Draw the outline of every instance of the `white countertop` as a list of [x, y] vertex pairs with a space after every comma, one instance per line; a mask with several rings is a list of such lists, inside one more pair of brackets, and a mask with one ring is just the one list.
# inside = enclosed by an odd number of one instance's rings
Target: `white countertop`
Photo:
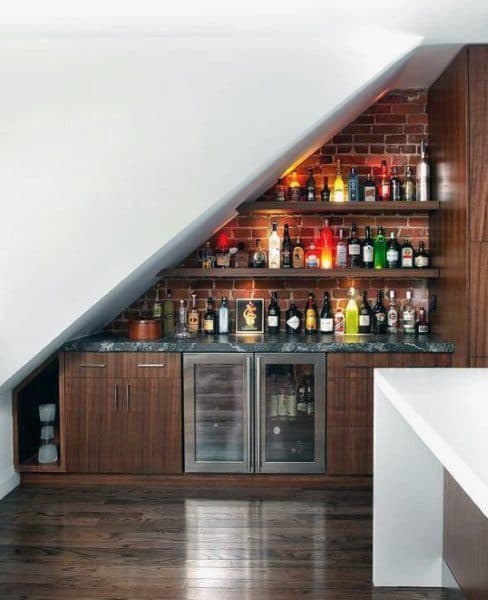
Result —
[[449, 472], [483, 513], [488, 518], [488, 369], [375, 369], [375, 382], [387, 396], [391, 403], [438, 460]]

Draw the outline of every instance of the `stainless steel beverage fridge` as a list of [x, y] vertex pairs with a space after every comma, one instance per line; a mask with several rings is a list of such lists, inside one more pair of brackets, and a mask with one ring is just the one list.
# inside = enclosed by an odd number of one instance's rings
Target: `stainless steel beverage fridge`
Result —
[[322, 473], [325, 469], [325, 408], [326, 384], [325, 355], [301, 353], [264, 353], [260, 354], [232, 353], [208, 353], [202, 354], [185, 354], [184, 362], [185, 471], [189, 472], [264, 473]]

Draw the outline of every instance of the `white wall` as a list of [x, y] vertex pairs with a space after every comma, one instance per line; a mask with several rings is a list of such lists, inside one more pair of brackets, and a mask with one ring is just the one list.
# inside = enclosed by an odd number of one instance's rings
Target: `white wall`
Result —
[[[214, 229], [241, 202], [270, 184], [289, 163], [303, 156], [346, 123], [385, 90], [397, 66], [390, 69], [382, 79], [372, 80], [401, 58], [419, 41], [415, 36], [400, 35], [360, 38], [327, 34], [324, 38], [224, 36], [219, 37], [0, 39], [0, 193], [2, 216], [0, 223], [0, 302], [1, 328], [0, 391], [5, 393], [66, 339], [99, 328], [154, 282], [155, 272], [179, 261]], [[0, 483], [11, 475], [11, 457], [6, 440], [11, 434], [8, 400], [2, 399], [0, 411]]]

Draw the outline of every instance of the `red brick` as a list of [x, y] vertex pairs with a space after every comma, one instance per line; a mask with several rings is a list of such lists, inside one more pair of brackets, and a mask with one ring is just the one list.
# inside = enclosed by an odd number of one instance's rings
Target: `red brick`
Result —
[[331, 164], [334, 162], [334, 158], [333, 155], [327, 155], [323, 154], [325, 155], [321, 155], [319, 160], [320, 164]]
[[346, 134], [364, 134], [371, 133], [371, 125], [349, 125], [342, 131]]
[[392, 113], [398, 113], [406, 115], [407, 114], [420, 113], [425, 112], [425, 106], [421, 104], [415, 103], [407, 104], [400, 103], [392, 105]]
[[375, 115], [375, 123], [391, 123], [396, 124], [394, 123], [400, 124], [405, 123], [407, 120], [405, 115], [401, 113], [385, 114], [379, 114]]
[[323, 145], [320, 149], [320, 153], [323, 154], [334, 154], [336, 151], [336, 146], [332, 144], [325, 144], [327, 145]]
[[[337, 146], [337, 154], [343, 154], [352, 152], [352, 145], [343, 145], [341, 144]], [[337, 159], [337, 155], [335, 158]]]
[[358, 154], [367, 154], [369, 151], [369, 146], [367, 145], [355, 145], [353, 149], [354, 152]]
[[384, 153], [384, 146], [382, 145], [371, 145], [370, 148], [370, 153], [380, 155]]
[[408, 114], [407, 117], [407, 121], [408, 123], [412, 123], [427, 124], [428, 122], [428, 116], [426, 113], [422, 112], [423, 113], [416, 113]]
[[349, 135], [339, 134], [335, 136], [332, 140], [334, 144], [347, 143], [352, 143], [353, 137], [352, 139], [352, 135]]
[[425, 129], [424, 125], [420, 124], [412, 124], [408, 125], [405, 125], [404, 130], [405, 134], [425, 134]]
[[357, 118], [351, 125], [364, 124], [371, 124], [374, 122], [374, 118], [372, 115], [364, 114], [364, 113], [358, 117]]
[[364, 143], [379, 144], [383, 142], [384, 140], [383, 135], [375, 134], [369, 134], [365, 135], [356, 135], [354, 138], [355, 143]]
[[383, 134], [399, 134], [403, 133], [403, 126], [401, 125], [396, 125], [386, 124], [384, 125], [377, 125], [373, 126], [373, 130], [372, 133]]

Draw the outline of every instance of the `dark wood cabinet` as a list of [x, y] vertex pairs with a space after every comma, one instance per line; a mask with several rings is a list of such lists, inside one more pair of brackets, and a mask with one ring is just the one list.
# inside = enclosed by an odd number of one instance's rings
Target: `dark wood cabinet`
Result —
[[447, 354], [369, 354], [339, 354], [329, 355], [327, 365], [327, 474], [332, 475], [371, 475], [373, 470], [373, 418], [374, 396], [374, 368], [409, 367], [449, 367], [451, 363], [451, 356]]
[[484, 310], [487, 289], [488, 227], [488, 146], [486, 142], [488, 131], [488, 45], [464, 47], [429, 90], [428, 112], [430, 136], [430, 148], [433, 171], [432, 194], [439, 202], [439, 210], [431, 215], [432, 253], [443, 276], [431, 283], [430, 291], [437, 296], [437, 311], [430, 316], [434, 332], [456, 343], [453, 366], [462, 367], [479, 365], [483, 359], [488, 359], [488, 332]]
[[[66, 447], [66, 471], [73, 473], [177, 474], [182, 472], [182, 412], [180, 354], [66, 353], [63, 382], [64, 412]], [[119, 375], [114, 377], [102, 374]]]

